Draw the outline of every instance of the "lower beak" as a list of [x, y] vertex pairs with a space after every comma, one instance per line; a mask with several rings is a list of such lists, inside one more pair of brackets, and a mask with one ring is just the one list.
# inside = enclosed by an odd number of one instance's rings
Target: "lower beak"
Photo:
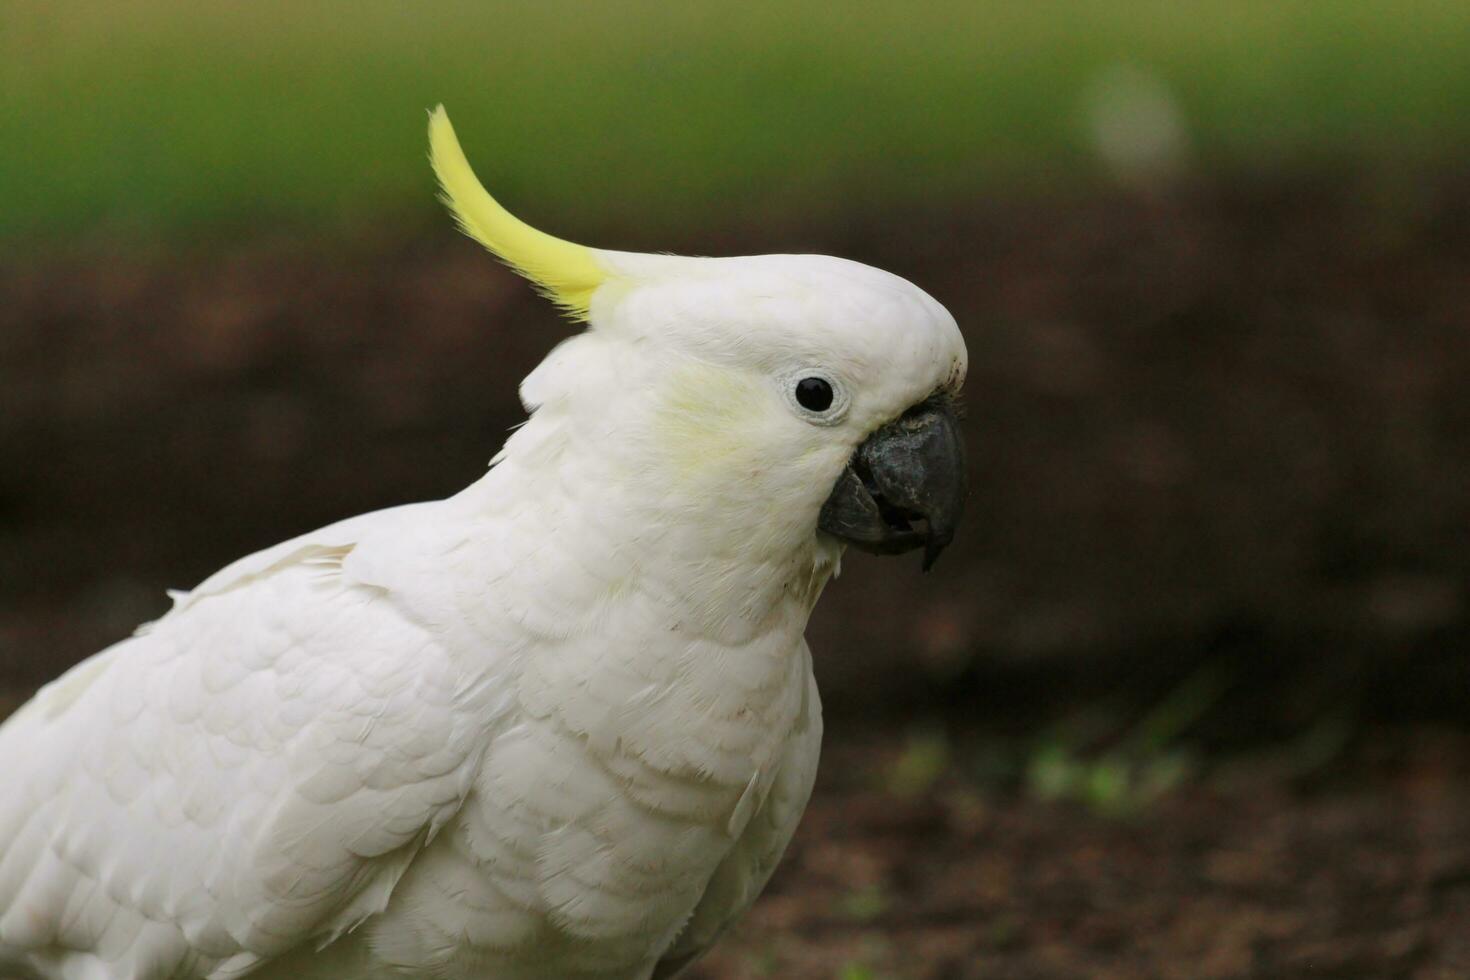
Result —
[[962, 513], [967, 487], [964, 450], [952, 404], [947, 398], [925, 402], [877, 430], [859, 447], [821, 509], [818, 528], [859, 548], [873, 553], [896, 554], [924, 546], [923, 568], [927, 571], [952, 539]]

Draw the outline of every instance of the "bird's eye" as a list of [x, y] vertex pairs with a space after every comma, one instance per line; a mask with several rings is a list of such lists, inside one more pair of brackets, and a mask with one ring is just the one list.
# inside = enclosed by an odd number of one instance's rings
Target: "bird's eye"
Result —
[[817, 377], [805, 377], [798, 381], [795, 388], [795, 397], [800, 406], [812, 412], [824, 412], [833, 404], [834, 394], [831, 384], [827, 380]]
[[792, 411], [805, 423], [820, 426], [839, 425], [851, 405], [847, 385], [822, 367], [808, 365], [794, 370], [781, 376], [779, 384]]

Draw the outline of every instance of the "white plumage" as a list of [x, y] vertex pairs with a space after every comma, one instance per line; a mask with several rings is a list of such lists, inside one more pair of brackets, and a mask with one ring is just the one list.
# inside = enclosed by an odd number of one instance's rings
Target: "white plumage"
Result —
[[[822, 717], [802, 631], [843, 545], [817, 529], [818, 511], [853, 453], [876, 428], [964, 378], [965, 352], [952, 318], [916, 287], [880, 271], [819, 255], [696, 259], [584, 250], [513, 223], [472, 180], [441, 110], [434, 118], [436, 166], [465, 227], [591, 324], [556, 349], [521, 388], [532, 419], [512, 436], [486, 476], [452, 498], [355, 517], [236, 562], [177, 600], [171, 613], [50, 683], [0, 729], [0, 976], [92, 978], [664, 978], [697, 956], [756, 898], [792, 835], [815, 776]], [[790, 401], [790, 381], [814, 370], [832, 382], [842, 403], [820, 418]]]

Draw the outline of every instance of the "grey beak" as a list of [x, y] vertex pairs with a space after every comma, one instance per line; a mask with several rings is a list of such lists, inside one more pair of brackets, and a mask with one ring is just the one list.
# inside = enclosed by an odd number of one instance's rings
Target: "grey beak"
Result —
[[857, 450], [820, 511], [818, 528], [869, 552], [892, 555], [924, 546], [923, 568], [927, 571], [952, 539], [961, 516], [968, 489], [964, 450], [952, 404], [948, 397], [928, 400], [874, 432]]

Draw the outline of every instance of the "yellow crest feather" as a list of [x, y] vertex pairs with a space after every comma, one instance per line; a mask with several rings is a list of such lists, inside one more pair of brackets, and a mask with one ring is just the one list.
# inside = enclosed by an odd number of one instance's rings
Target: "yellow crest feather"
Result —
[[593, 292], [609, 277], [590, 248], [553, 237], [530, 226], [513, 216], [484, 189], [468, 162], [442, 104], [431, 113], [429, 129], [431, 163], [442, 190], [442, 196], [464, 232], [474, 238], [518, 273], [535, 283], [541, 291], [577, 319], [587, 319]]

